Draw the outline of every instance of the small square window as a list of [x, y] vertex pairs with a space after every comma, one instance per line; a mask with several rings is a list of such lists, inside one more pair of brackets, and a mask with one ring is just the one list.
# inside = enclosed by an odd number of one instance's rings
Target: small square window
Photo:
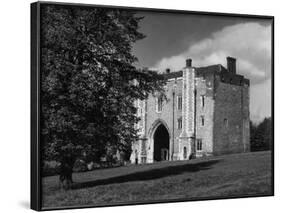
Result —
[[163, 104], [163, 97], [161, 96], [159, 97], [157, 97], [156, 100], [156, 112], [162, 112]]
[[179, 118], [178, 121], [178, 129], [182, 129], [182, 118]]
[[178, 96], [177, 99], [177, 106], [178, 110], [182, 110], [182, 96]]
[[197, 139], [196, 148], [197, 151], [201, 151], [202, 149], [202, 139]]
[[185, 146], [183, 150], [183, 156], [185, 160], [187, 157], [187, 148]]
[[201, 95], [200, 98], [201, 107], [204, 108], [205, 104], [205, 96], [203, 95]]
[[228, 119], [226, 118], [225, 117], [223, 122], [225, 127], [228, 127]]
[[204, 116], [200, 116], [201, 122], [201, 126], [204, 126], [205, 125], [205, 121]]

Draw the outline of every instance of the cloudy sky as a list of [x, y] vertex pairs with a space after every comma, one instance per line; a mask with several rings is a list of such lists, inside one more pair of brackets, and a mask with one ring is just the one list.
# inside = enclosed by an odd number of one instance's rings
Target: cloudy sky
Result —
[[231, 56], [237, 58], [237, 73], [241, 74], [250, 79], [250, 116], [252, 121], [259, 122], [265, 117], [271, 116], [271, 24], [269, 20], [231, 17], [224, 17], [200, 15], [173, 14], [146, 12], [140, 12], [139, 15], [145, 17], [141, 22], [140, 31], [146, 35], [146, 38], [136, 43], [134, 47], [134, 54], [138, 57], [139, 61], [138, 66], [158, 69], [160, 72], [169, 67], [172, 71], [179, 71], [185, 64], [185, 58], [192, 58], [193, 62], [193, 66], [197, 67], [215, 64], [221, 64], [226, 66], [226, 57]]

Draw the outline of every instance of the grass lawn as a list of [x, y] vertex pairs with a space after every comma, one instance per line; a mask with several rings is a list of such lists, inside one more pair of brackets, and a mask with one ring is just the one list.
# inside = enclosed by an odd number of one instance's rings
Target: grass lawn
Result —
[[231, 197], [240, 196], [267, 195], [272, 195], [271, 170], [271, 152], [261, 152], [236, 154], [198, 159], [187, 161], [162, 162], [153, 164], [139, 165], [132, 165], [116, 168], [104, 169], [82, 173], [75, 173], [73, 177], [75, 185], [73, 190], [64, 191], [59, 189], [58, 180], [58, 176], [47, 177], [43, 178], [43, 207], [48, 208], [83, 205], [107, 205], [127, 203], [161, 201], [175, 199], [184, 199], [188, 200], [204, 198], [213, 198], [231, 196]]

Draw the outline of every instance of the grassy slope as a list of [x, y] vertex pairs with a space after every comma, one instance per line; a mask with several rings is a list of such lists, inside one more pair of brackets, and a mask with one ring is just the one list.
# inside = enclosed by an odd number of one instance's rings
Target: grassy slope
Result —
[[102, 205], [126, 202], [146, 202], [158, 200], [173, 199], [192, 199], [231, 196], [268, 195], [272, 194], [271, 187], [271, 152], [257, 152], [253, 153], [236, 154], [202, 159], [197, 159], [189, 161], [163, 162], [159, 163], [133, 166], [135, 165], [110, 169], [103, 169], [90, 172], [74, 174], [75, 189], [67, 191], [62, 191], [58, 189], [58, 176], [47, 177], [43, 179], [43, 206], [50, 207], [81, 205]]

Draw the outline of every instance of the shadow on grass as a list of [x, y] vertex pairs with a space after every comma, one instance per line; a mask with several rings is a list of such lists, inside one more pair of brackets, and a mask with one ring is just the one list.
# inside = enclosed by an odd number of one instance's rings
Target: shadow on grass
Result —
[[102, 179], [91, 181], [79, 183], [74, 183], [73, 188], [74, 189], [76, 189], [92, 187], [100, 185], [104, 185], [120, 183], [136, 181], [140, 181], [151, 180], [179, 174], [186, 172], [197, 172], [201, 170], [205, 170], [210, 169], [212, 165], [217, 163], [221, 160], [212, 160], [205, 162], [201, 162], [190, 164], [188, 164], [173, 166], [164, 167], [164, 168], [153, 169], [146, 171], [137, 172], [133, 173], [105, 179]]

